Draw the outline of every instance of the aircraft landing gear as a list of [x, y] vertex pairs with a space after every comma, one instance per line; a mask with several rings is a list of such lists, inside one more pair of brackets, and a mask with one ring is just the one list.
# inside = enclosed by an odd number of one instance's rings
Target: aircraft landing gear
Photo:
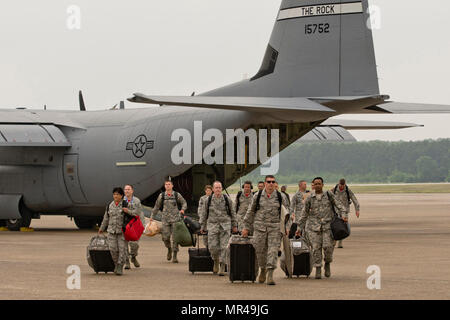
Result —
[[93, 229], [97, 224], [97, 218], [87, 217], [74, 217], [74, 221], [77, 227], [80, 229], [84, 230], [89, 229]]
[[22, 199], [19, 204], [19, 211], [21, 215], [21, 219], [10, 219], [6, 220], [6, 227], [11, 231], [20, 231], [20, 228], [29, 228], [32, 218], [32, 213], [24, 204]]

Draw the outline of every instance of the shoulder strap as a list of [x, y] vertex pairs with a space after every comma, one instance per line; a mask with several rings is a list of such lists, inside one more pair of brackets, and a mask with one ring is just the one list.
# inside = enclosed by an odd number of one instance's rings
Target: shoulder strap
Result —
[[276, 189], [279, 205], [280, 203], [279, 212], [279, 216], [281, 219], [282, 203], [282, 194], [277, 190]]
[[159, 210], [162, 211], [163, 211], [164, 207], [165, 196], [165, 192], [163, 192], [159, 195], [161, 195], [161, 200], [162, 202]]
[[232, 217], [231, 216], [231, 210], [229, 201], [227, 196], [226, 195], [222, 195], [224, 196], [224, 198], [226, 209], [228, 216]]
[[331, 206], [332, 210], [334, 214], [334, 216], [338, 216], [337, 215], [334, 205], [333, 201], [331, 200], [333, 196], [333, 194], [329, 191], [327, 191], [327, 196]]
[[337, 184], [334, 188], [333, 193], [336, 194], [338, 186]]
[[206, 219], [204, 220], [208, 220], [209, 216], [209, 211], [212, 199], [212, 195], [213, 197], [212, 193], [208, 198], [207, 205]]
[[110, 205], [108, 204], [106, 208], [107, 213], [109, 216]]
[[346, 186], [346, 192], [349, 204], [351, 203], [351, 197], [350, 199], [349, 189], [347, 185]]
[[178, 210], [180, 211], [181, 209], [181, 204], [178, 199], [178, 194], [175, 190], [173, 191], [174, 195], [177, 205]]
[[237, 195], [236, 200], [237, 205], [236, 208], [236, 212], [239, 211], [240, 203], [240, 198], [242, 194], [242, 191], [239, 191]]
[[263, 189], [262, 191], [261, 189], [258, 193], [256, 200], [256, 203], [255, 212], [259, 210], [260, 208], [260, 201]]

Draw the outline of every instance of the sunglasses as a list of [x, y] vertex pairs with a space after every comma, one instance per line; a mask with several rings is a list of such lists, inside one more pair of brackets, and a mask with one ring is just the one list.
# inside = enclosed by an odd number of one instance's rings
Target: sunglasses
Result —
[[265, 183], [274, 184], [277, 182], [273, 180], [269, 181], [265, 181], [267, 182]]

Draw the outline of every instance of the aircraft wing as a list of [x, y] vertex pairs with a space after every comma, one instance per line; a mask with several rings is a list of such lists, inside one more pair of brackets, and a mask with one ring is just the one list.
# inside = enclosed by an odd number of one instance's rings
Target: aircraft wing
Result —
[[321, 112], [334, 113], [334, 110], [322, 105], [307, 98], [284, 98], [262, 97], [227, 97], [205, 96], [148, 96], [137, 92], [133, 97], [128, 99], [130, 102], [143, 103], [165, 105], [180, 106], [212, 109], [235, 110], [254, 112], [263, 112], [261, 113], [286, 111], [293, 112]]

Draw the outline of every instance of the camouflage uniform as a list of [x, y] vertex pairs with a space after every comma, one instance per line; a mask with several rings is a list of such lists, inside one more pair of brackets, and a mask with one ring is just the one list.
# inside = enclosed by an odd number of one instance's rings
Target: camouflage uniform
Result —
[[[128, 202], [128, 206], [129, 212], [133, 215], [139, 216], [142, 223], [145, 227], [145, 217], [142, 208], [141, 202], [138, 198], [133, 196], [130, 202], [126, 197], [124, 199]], [[127, 245], [127, 260], [131, 254], [131, 257], [136, 257], [138, 254], [139, 245], [139, 241], [126, 241]], [[128, 246], [129, 243], [129, 248]]]
[[[199, 221], [202, 221], [202, 218], [205, 213], [205, 208], [207, 201], [208, 197], [209, 196], [205, 195], [201, 197], [199, 201], [198, 210]], [[206, 248], [207, 246], [208, 248], [208, 238], [207, 236], [203, 236], [203, 242]], [[203, 229], [203, 231], [208, 231], [204, 229]]]
[[334, 244], [335, 243], [331, 231], [331, 222], [334, 216], [334, 212], [331, 205], [337, 210], [337, 214], [341, 213], [342, 217], [348, 217], [344, 206], [338, 201], [336, 199], [332, 192], [325, 192], [319, 195], [315, 193], [312, 194], [306, 199], [304, 207], [300, 216], [296, 216], [296, 222], [298, 226], [298, 231], [305, 229], [307, 238], [312, 246], [312, 253], [315, 268], [322, 267], [322, 248], [324, 252], [324, 259], [325, 263], [331, 263], [333, 258]]
[[343, 205], [346, 209], [346, 213], [349, 214], [350, 212], [350, 207], [352, 201], [353, 203], [356, 211], [360, 211], [360, 206], [358, 201], [352, 190], [348, 188], [348, 191], [350, 198], [349, 200], [347, 194], [345, 187], [342, 192], [339, 190], [339, 186], [338, 186], [335, 193], [334, 194], [337, 200], [339, 200]]
[[[208, 198], [205, 199], [204, 208], [204, 213], [201, 218], [200, 223], [203, 230], [208, 230], [208, 237], [209, 249], [214, 260], [218, 259], [221, 264], [227, 264], [227, 247], [231, 234], [231, 230], [233, 227], [237, 227], [236, 214], [232, 200], [227, 195], [222, 195], [217, 198], [213, 193], [211, 200], [208, 217], [206, 217], [207, 213]], [[231, 217], [228, 214], [225, 201], [225, 197], [227, 198], [229, 205]]]
[[[245, 192], [242, 192], [239, 197], [239, 198], [240, 199], [236, 198], [235, 205], [236, 216], [237, 220], [238, 228], [241, 233], [244, 228], [244, 224], [243, 221], [248, 208], [252, 202], [253, 196], [251, 193], [248, 196], [243, 193]], [[249, 230], [249, 235], [253, 235], [253, 228], [252, 228], [250, 229]], [[239, 199], [239, 208], [237, 211], [237, 205]]]
[[[173, 239], [174, 224], [179, 221], [180, 221], [182, 217], [178, 208], [177, 201], [173, 192], [170, 197], [166, 191], [158, 196], [157, 200], [153, 209], [151, 217], [153, 219], [154, 215], [156, 215], [161, 207], [163, 200], [164, 202], [164, 207], [162, 213], [162, 227], [161, 229], [162, 239], [167, 249], [171, 248], [174, 253], [179, 251], [178, 245]], [[187, 210], [187, 204], [185, 200], [180, 193], [177, 193], [178, 202], [181, 203], [181, 210]], [[171, 235], [172, 237], [172, 246], [171, 243]]]
[[[127, 256], [126, 247], [126, 242], [122, 230], [124, 218], [123, 208], [121, 200], [117, 206], [113, 200], [109, 205], [106, 211], [101, 225], [99, 230], [103, 232], [108, 231], [107, 239], [113, 260], [116, 265], [124, 265]], [[132, 216], [137, 214], [130, 213]]]
[[[259, 209], [256, 213], [256, 200], [258, 196], [257, 192], [253, 197], [252, 202], [248, 209], [244, 219], [244, 228], [249, 230], [253, 226], [254, 229], [253, 242], [255, 249], [259, 266], [264, 269], [276, 269], [278, 258], [278, 252], [280, 248], [282, 234], [280, 231], [280, 205], [276, 190], [268, 197], [265, 188], [262, 192], [259, 205]], [[285, 207], [289, 207], [286, 197], [281, 194], [282, 203]]]

